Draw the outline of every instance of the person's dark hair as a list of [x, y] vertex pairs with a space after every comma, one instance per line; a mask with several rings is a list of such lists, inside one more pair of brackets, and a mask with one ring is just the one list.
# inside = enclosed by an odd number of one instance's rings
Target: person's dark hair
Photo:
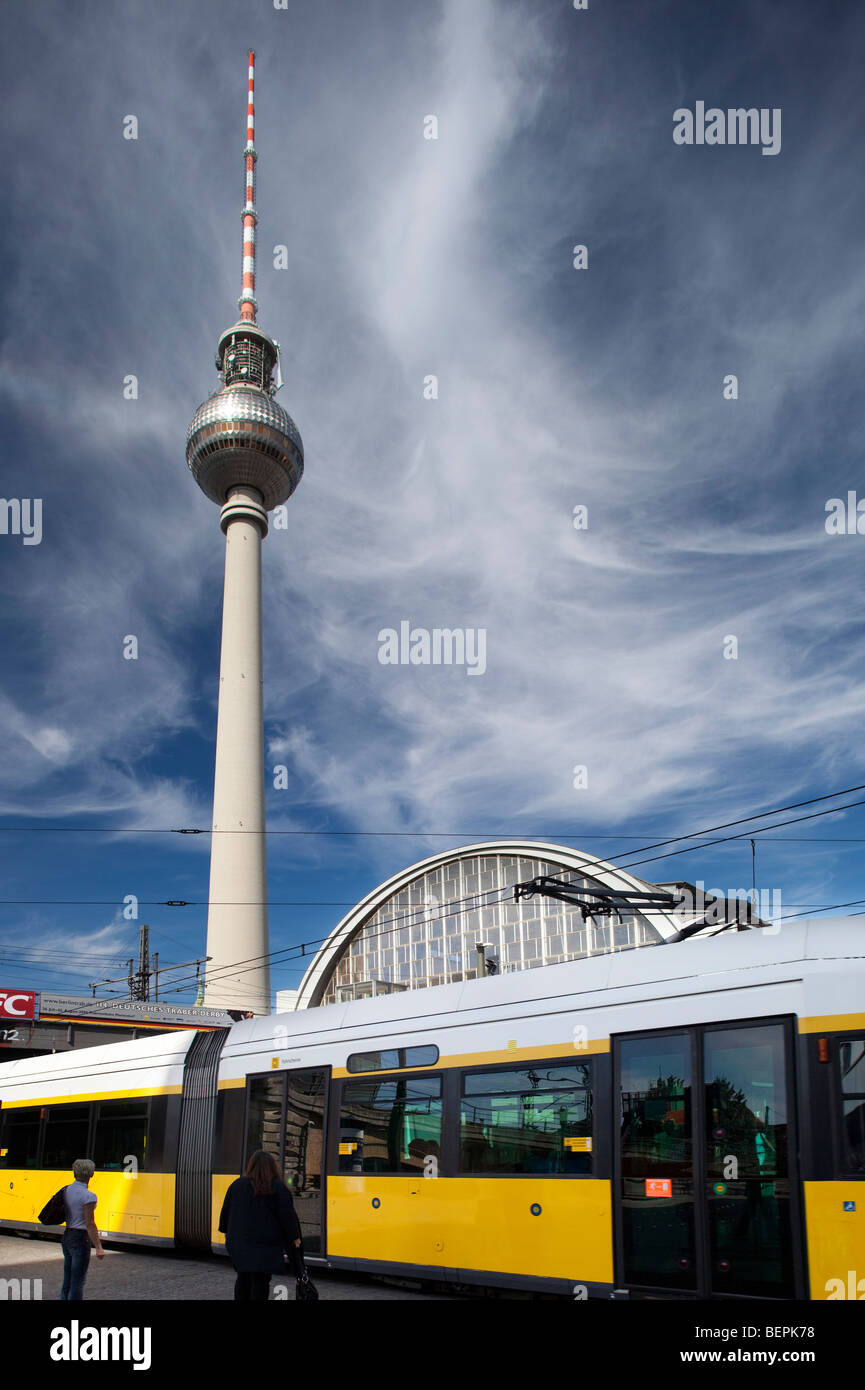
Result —
[[280, 1180], [280, 1174], [278, 1165], [274, 1157], [266, 1151], [260, 1150], [253, 1153], [247, 1164], [245, 1176], [251, 1180], [254, 1196], [267, 1196], [271, 1191], [274, 1180]]

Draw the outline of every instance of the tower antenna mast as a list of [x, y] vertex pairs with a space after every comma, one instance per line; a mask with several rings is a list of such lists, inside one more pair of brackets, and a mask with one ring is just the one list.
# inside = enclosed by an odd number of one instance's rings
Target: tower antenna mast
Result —
[[243, 237], [242, 290], [239, 305], [242, 321], [256, 324], [257, 303], [255, 296], [255, 267], [257, 214], [255, 208], [255, 173], [257, 154], [254, 143], [254, 91], [255, 57], [254, 51], [248, 51], [248, 82], [247, 137], [245, 151], [245, 203], [243, 211]]

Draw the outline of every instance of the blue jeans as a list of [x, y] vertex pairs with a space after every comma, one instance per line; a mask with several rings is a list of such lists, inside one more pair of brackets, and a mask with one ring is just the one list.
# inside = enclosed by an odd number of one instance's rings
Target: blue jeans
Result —
[[86, 1230], [72, 1228], [65, 1231], [61, 1241], [64, 1257], [64, 1277], [60, 1298], [64, 1301], [83, 1301], [83, 1289], [89, 1265], [91, 1246], [90, 1238]]

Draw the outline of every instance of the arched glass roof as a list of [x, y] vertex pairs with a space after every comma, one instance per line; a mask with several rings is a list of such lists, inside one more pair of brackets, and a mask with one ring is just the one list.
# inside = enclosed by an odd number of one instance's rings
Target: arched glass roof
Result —
[[513, 885], [543, 875], [563, 875], [575, 887], [611, 887], [634, 892], [648, 889], [646, 881], [584, 853], [559, 846], [519, 842], [496, 842], [451, 850], [415, 864], [380, 885], [343, 919], [317, 954], [300, 985], [298, 1008], [406, 989], [416, 989], [473, 978], [478, 972], [477, 944], [482, 941], [502, 972], [532, 968], [619, 949], [651, 944], [667, 937], [681, 925], [668, 912], [628, 910], [584, 921], [580, 909], [542, 895], [515, 903]]

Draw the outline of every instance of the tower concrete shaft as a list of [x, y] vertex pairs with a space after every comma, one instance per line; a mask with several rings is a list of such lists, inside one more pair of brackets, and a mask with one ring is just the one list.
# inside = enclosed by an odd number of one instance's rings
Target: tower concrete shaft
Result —
[[236, 487], [231, 489], [220, 518], [225, 537], [225, 572], [213, 810], [205, 998], [207, 1006], [270, 1012], [270, 989], [266, 863], [263, 731], [261, 596], [261, 541], [267, 530], [267, 516], [256, 488]]

